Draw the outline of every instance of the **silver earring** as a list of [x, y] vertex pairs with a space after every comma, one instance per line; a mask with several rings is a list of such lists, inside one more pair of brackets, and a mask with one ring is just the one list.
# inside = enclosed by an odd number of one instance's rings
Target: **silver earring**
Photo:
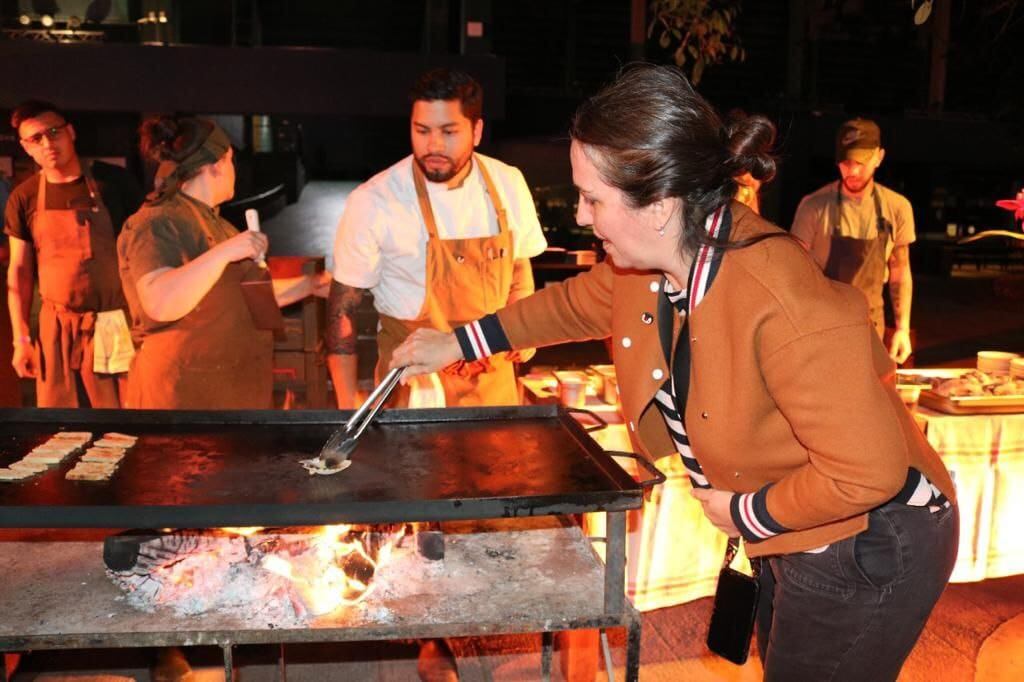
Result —
[[663, 227], [659, 229], [658, 232], [659, 237], [664, 237], [665, 235], [665, 228]]

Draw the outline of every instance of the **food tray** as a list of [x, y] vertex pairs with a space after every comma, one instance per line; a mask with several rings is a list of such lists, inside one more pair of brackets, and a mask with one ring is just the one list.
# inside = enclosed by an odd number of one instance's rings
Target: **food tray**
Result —
[[931, 390], [921, 391], [919, 405], [947, 414], [962, 415], [1024, 413], [1024, 396], [1017, 395], [1005, 396], [943, 396]]

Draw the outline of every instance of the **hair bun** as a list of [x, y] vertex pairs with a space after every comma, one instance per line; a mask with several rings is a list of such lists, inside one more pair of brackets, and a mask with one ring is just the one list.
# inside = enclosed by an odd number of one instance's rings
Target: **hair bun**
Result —
[[744, 117], [734, 121], [728, 128], [728, 147], [731, 154], [730, 164], [733, 169], [733, 176], [748, 172], [756, 179], [763, 182], [768, 182], [774, 177], [777, 167], [776, 158], [772, 152], [776, 136], [776, 129], [773, 123], [763, 116], [755, 115]]
[[162, 161], [171, 159], [173, 145], [179, 134], [179, 125], [176, 119], [166, 116], [147, 118], [140, 127], [140, 145], [142, 154], [158, 161]]

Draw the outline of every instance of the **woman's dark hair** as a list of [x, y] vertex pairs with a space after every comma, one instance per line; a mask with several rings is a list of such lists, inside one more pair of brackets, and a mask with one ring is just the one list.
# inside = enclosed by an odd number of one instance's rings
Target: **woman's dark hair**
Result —
[[625, 67], [614, 82], [580, 105], [571, 123], [570, 136], [597, 154], [588, 154], [604, 181], [622, 191], [635, 209], [672, 196], [683, 200], [682, 249], [692, 252], [703, 243], [732, 248], [750, 245], [761, 238], [734, 241], [725, 246], [710, 237], [704, 227], [707, 216], [730, 201], [736, 192], [735, 177], [746, 172], [765, 182], [775, 174], [776, 162], [770, 152], [775, 138], [775, 126], [762, 116], [748, 116], [727, 127], [709, 103], [696, 93], [682, 73], [674, 67], [638, 64]]
[[[213, 123], [202, 119], [189, 117], [157, 116], [144, 120], [139, 129], [140, 143], [140, 150], [143, 156], [159, 162], [168, 161], [181, 162], [193, 154], [202, 146], [213, 130]], [[180, 179], [184, 181], [199, 174], [198, 167]]]
[[410, 104], [419, 101], [434, 101], [438, 100], [449, 101], [458, 100], [461, 104], [462, 112], [473, 124], [482, 117], [483, 101], [483, 94], [481, 85], [469, 75], [461, 71], [444, 68], [437, 68], [426, 72], [419, 77], [410, 91], [409, 96]]

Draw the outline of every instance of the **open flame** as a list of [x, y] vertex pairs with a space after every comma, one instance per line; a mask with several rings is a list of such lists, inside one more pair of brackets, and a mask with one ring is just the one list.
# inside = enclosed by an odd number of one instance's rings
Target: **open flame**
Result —
[[329, 613], [342, 606], [356, 604], [367, 598], [373, 591], [373, 576], [390, 558], [392, 548], [402, 535], [402, 531], [372, 533], [344, 524], [320, 528], [310, 541], [310, 550], [284, 557], [279, 553], [269, 553], [263, 557], [261, 565], [265, 570], [288, 579], [292, 582], [300, 594], [304, 605], [314, 616]]
[[144, 610], [164, 603], [183, 613], [194, 614], [233, 608], [240, 604], [256, 603], [263, 612], [301, 619], [327, 614], [344, 606], [359, 604], [374, 592], [374, 576], [391, 558], [393, 548], [406, 534], [406, 525], [382, 526], [339, 525], [296, 529], [226, 528], [201, 531], [190, 530], [172, 531], [153, 538], [140, 545], [135, 565], [127, 569], [107, 572], [130, 596], [130, 602]]

